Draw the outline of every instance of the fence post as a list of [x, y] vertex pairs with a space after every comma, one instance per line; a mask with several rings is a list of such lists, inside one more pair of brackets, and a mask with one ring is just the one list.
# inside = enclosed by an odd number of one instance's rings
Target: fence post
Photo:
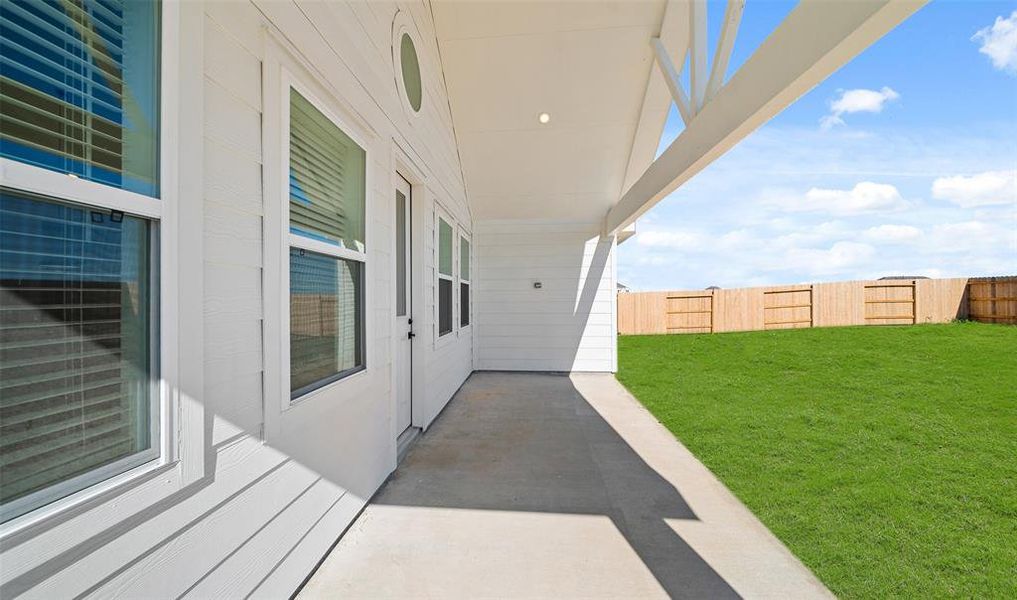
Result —
[[809, 284], [809, 299], [810, 321], [809, 327], [812, 328], [815, 326], [815, 303], [814, 284]]

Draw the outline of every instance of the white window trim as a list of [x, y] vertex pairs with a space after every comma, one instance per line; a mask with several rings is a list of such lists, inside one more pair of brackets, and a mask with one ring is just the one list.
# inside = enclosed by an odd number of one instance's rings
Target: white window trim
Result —
[[[427, 171], [404, 150], [396, 139], [391, 138], [389, 148], [393, 167], [390, 184], [389, 201], [393, 201], [397, 178], [402, 178], [411, 185], [411, 220], [407, 225], [411, 233], [410, 262], [407, 266], [411, 274], [411, 286], [407, 291], [411, 298], [409, 317], [413, 319], [414, 332], [428, 331], [430, 324], [428, 319], [426, 290], [431, 283], [426, 279], [424, 264], [427, 259], [425, 252], [427, 237], [423, 225], [429, 213], [426, 209], [430, 196]], [[426, 398], [426, 364], [418, 352], [416, 361], [411, 358], [411, 394], [413, 398]], [[423, 402], [413, 402], [412, 406], [411, 425], [426, 428], [426, 417]], [[391, 334], [390, 343], [393, 348], [403, 339], [404, 331], [397, 327], [397, 318], [393, 306], [389, 323]], [[412, 352], [416, 352], [419, 343], [427, 343], [427, 336], [419, 333], [411, 341]], [[395, 390], [397, 385], [397, 374], [395, 369], [390, 369], [389, 383], [390, 389]], [[390, 395], [390, 414], [397, 414], [397, 399], [394, 393]], [[402, 431], [397, 431], [396, 419], [391, 419], [391, 439], [395, 440]], [[389, 298], [395, 298], [396, 284], [394, 276], [389, 287]], [[394, 251], [389, 264], [392, 273], [397, 273]]]
[[[202, 222], [201, 180], [203, 153], [181, 149], [201, 144], [203, 123], [202, 99], [184, 92], [203, 86], [203, 69], [194, 70], [193, 64], [203, 65], [203, 44], [186, 41], [202, 35], [203, 11], [165, 0], [160, 4], [160, 59], [159, 198], [155, 198], [5, 158], [0, 160], [0, 179], [5, 187], [98, 208], [116, 210], [151, 220], [157, 225], [153, 237], [153, 259], [158, 265], [151, 277], [157, 283], [158, 297], [153, 323], [158, 325], [152, 339], [157, 388], [151, 399], [151, 448], [43, 489], [12, 504], [25, 500], [57, 497], [0, 525], [0, 539], [52, 529], [63, 523], [77, 533], [71, 524], [88, 518], [88, 507], [112, 511], [121, 519], [203, 477], [205, 445], [203, 409], [188, 401], [180, 389], [200, 389], [203, 357], [201, 347], [203, 285], [200, 277], [181, 278], [178, 273], [203, 268], [202, 241], [189, 242], [187, 254], [179, 251], [181, 222]], [[139, 486], [144, 489], [113, 509], [98, 502]], [[180, 351], [182, 337], [198, 350], [185, 357]], [[181, 305], [180, 298], [196, 297], [197, 311]], [[61, 497], [61, 490], [73, 489], [88, 481], [87, 487]], [[53, 517], [74, 511], [77, 515], [55, 523]], [[181, 381], [182, 371], [187, 370], [188, 382]], [[179, 119], [185, 109], [190, 119]], [[186, 167], [189, 178], [179, 177]]]
[[[433, 298], [434, 310], [433, 333], [435, 349], [443, 347], [457, 338], [457, 323], [458, 319], [456, 315], [457, 305], [457, 275], [458, 261], [455, 255], [458, 247], [455, 239], [459, 228], [456, 220], [450, 216], [452, 215], [435, 199], [433, 217], [433, 238], [434, 242], [433, 259], [434, 269]], [[446, 334], [440, 334], [440, 302], [439, 283], [442, 279], [452, 281], [452, 291], [451, 295], [452, 307], [452, 329]], [[440, 218], [450, 225], [452, 232], [452, 272], [451, 276], [440, 273]]]
[[[70, 201], [98, 208], [121, 211], [125, 213], [161, 222], [163, 215], [163, 206], [165, 201], [108, 185], [5, 158], [0, 158], [0, 179], [5, 187], [49, 197]], [[160, 196], [165, 196], [162, 189]]]
[[[347, 401], [366, 391], [365, 386], [374, 370], [372, 358], [373, 344], [371, 265], [374, 252], [371, 246], [372, 201], [376, 132], [352, 109], [351, 105], [310, 73], [315, 73], [283, 39], [271, 29], [266, 29], [266, 51], [263, 70], [264, 219], [263, 334], [265, 370], [265, 439], [275, 439], [283, 435], [283, 420], [295, 409], [317, 404]], [[363, 368], [293, 399], [290, 392], [289, 301], [289, 253], [291, 246], [362, 263], [362, 345]], [[296, 90], [365, 151], [364, 251], [340, 247], [290, 232], [289, 207], [289, 117], [291, 88]]]
[[[465, 335], [470, 334], [474, 320], [474, 311], [472, 275], [473, 267], [473, 248], [472, 235], [464, 228], [460, 225], [457, 231], [456, 254], [456, 259], [459, 263], [456, 270], [456, 275], [458, 279], [455, 297], [460, 306], [455, 315], [457, 326], [457, 334]], [[461, 286], [464, 282], [470, 286], [469, 295], [469, 323], [464, 326], [461, 322]], [[464, 239], [469, 245], [469, 270], [467, 279], [462, 278], [462, 270], [461, 266], [462, 254], [461, 246]]]
[[339, 378], [293, 398], [291, 393], [285, 411], [295, 405], [320, 395], [325, 390], [364, 372], [368, 369], [366, 323], [369, 313], [365, 299], [369, 266], [367, 251], [368, 196], [370, 177], [370, 162], [373, 157], [366, 134], [357, 127], [341, 117], [309, 86], [284, 67], [282, 71], [282, 99], [280, 121], [282, 145], [282, 164], [285, 173], [289, 173], [290, 157], [290, 92], [295, 90], [345, 134], [365, 151], [364, 212], [365, 226], [363, 251], [346, 248], [291, 232], [289, 209], [290, 202], [288, 179], [284, 195], [281, 199], [281, 226], [287, 241], [282, 250], [283, 255], [280, 259], [280, 286], [285, 292], [280, 299], [284, 318], [280, 324], [284, 342], [280, 348], [283, 360], [284, 382], [290, 382], [290, 325], [289, 252], [291, 248], [299, 248], [339, 259], [345, 259], [361, 263], [361, 326], [362, 345], [361, 354], [362, 366]]

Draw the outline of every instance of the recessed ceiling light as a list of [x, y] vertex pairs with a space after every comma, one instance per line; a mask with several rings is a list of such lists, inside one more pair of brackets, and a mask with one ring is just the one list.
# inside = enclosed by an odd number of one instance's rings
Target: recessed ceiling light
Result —
[[550, 114], [545, 112], [538, 114], [538, 121], [542, 124], [547, 124], [550, 120]]

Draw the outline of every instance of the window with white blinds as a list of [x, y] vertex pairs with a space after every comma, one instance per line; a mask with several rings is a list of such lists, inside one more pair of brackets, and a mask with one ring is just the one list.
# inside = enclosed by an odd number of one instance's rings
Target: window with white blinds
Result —
[[0, 9], [0, 156], [153, 197], [158, 195], [159, 53], [159, 3], [119, 0], [3, 0]]
[[[1, 0], [0, 5], [0, 159], [16, 174], [0, 190], [0, 520], [7, 521], [159, 457], [157, 338], [158, 265], [156, 255], [161, 206], [148, 200], [159, 197], [160, 91], [160, 2], [127, 0]], [[71, 175], [83, 181], [73, 184], [53, 173]], [[106, 186], [102, 194], [84, 180]]]
[[366, 152], [329, 117], [296, 90], [290, 88], [289, 153], [289, 214], [290, 396], [291, 400], [364, 369], [364, 276], [366, 259], [365, 224]]
[[[151, 243], [152, 225], [144, 219], [66, 204], [5, 190], [0, 193], [0, 472], [0, 496], [6, 517], [16, 516], [18, 503], [27, 509], [40, 502], [18, 502], [34, 495], [61, 496], [92, 482], [81, 477], [107, 465], [145, 462], [152, 457], [153, 441], [150, 410], [153, 393]], [[78, 484], [52, 491], [53, 485], [77, 479]]]
[[299, 92], [291, 89], [290, 138], [290, 224], [292, 232], [360, 252], [364, 251], [364, 211], [365, 151]]

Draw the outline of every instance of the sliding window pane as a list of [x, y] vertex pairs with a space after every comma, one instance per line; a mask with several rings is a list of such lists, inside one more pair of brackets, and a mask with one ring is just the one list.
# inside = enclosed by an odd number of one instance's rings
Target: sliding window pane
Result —
[[470, 287], [468, 283], [462, 282], [460, 285], [460, 312], [460, 326], [464, 327], [470, 325]]
[[291, 397], [294, 398], [363, 368], [363, 318], [362, 297], [363, 263], [341, 259], [296, 248], [290, 248], [290, 337]]
[[[146, 461], [153, 450], [151, 402], [153, 396], [152, 337], [153, 294], [150, 283], [152, 224], [139, 218], [43, 200], [4, 190], [0, 194], [0, 473], [0, 495], [7, 517], [7, 504], [112, 463], [128, 468], [127, 456]], [[67, 486], [51, 500], [87, 486]]]
[[445, 335], [452, 332], [453, 308], [452, 302], [453, 288], [453, 284], [451, 280], [445, 279], [438, 279], [439, 305], [439, 336]]
[[0, 4], [0, 52], [4, 63], [0, 76], [0, 156], [153, 197], [158, 196], [159, 80], [159, 3], [128, 0], [82, 0], [75, 2], [43, 2], [36, 0], [6, 0]]
[[290, 119], [290, 226], [293, 233], [361, 252], [365, 251], [365, 198], [366, 152], [296, 90], [291, 90]]
[[443, 219], [439, 217], [439, 273], [451, 277], [453, 274], [452, 226]]

